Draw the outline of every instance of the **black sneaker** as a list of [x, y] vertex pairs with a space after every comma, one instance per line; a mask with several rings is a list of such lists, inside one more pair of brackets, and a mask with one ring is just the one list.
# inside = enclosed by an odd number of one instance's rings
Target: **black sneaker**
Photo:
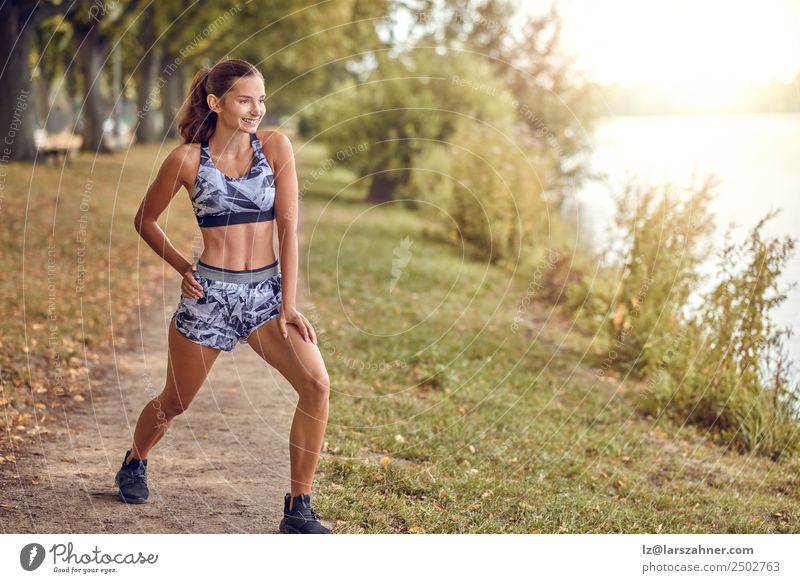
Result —
[[319, 520], [319, 516], [310, 505], [310, 494], [300, 494], [294, 497], [293, 506], [291, 512], [289, 510], [291, 495], [290, 493], [285, 493], [284, 516], [280, 523], [279, 527], [280, 533], [293, 534], [330, 534], [331, 530], [324, 526]]
[[118, 487], [118, 498], [123, 502], [135, 504], [141, 504], [147, 502], [149, 494], [147, 483], [147, 460], [139, 460], [133, 457], [128, 464], [125, 463], [131, 450], [127, 450], [121, 468], [117, 473], [115, 479], [115, 483]]

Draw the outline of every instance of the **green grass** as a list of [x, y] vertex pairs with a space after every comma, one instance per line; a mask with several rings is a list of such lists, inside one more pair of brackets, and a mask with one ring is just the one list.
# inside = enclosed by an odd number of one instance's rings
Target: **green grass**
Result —
[[[528, 283], [523, 272], [516, 275], [461, 258], [457, 248], [428, 235], [437, 229], [423, 213], [411, 212], [397, 204], [373, 209], [357, 201], [355, 194], [338, 191], [345, 181], [327, 174], [317, 179], [304, 198], [304, 272], [309, 276], [305, 312], [314, 323], [332, 382], [331, 410], [324, 451], [315, 485], [320, 513], [337, 521], [338, 532], [524, 533], [651, 532], [745, 533], [800, 532], [798, 461], [777, 463], [723, 451], [700, 430], [636, 414], [634, 387], [595, 378], [596, 349], [587, 334], [571, 328], [571, 318], [542, 303], [534, 304], [531, 323], [512, 333], [512, 322]], [[393, 253], [407, 236], [411, 256], [391, 294]]]
[[[635, 412], [635, 387], [594, 378], [598, 348], [591, 345], [592, 333], [572, 328], [572, 318], [538, 302], [528, 312], [532, 319], [512, 333], [512, 324], [532, 271], [526, 268], [514, 274], [464, 258], [424, 212], [411, 212], [402, 205], [383, 205], [373, 210], [362, 202], [366, 187], [336, 164], [309, 183], [303, 195], [301, 270], [308, 286], [301, 309], [314, 323], [332, 382], [331, 411], [324, 452], [315, 482], [315, 506], [323, 516], [338, 521], [337, 532], [688, 532], [743, 533], [800, 532], [800, 462], [778, 462], [724, 452], [697, 429], [645, 418]], [[7, 227], [0, 231], [0, 255], [12, 276], [1, 279], [7, 310], [0, 326], [5, 431], [11, 434], [31, 426], [34, 390], [37, 403], [70, 395], [71, 380], [81, 373], [83, 351], [111, 341], [111, 325], [122, 326], [148, 294], [137, 278], [148, 282], [172, 271], [140, 241], [131, 224], [133, 214], [168, 147], [143, 146], [96, 160], [82, 153], [63, 174], [60, 167], [11, 164], [2, 205]], [[161, 221], [174, 243], [189, 256], [196, 227], [185, 192], [181, 192]], [[78, 224], [85, 213], [90, 241], [84, 291], [75, 292]], [[301, 183], [327, 159], [322, 149], [296, 142]], [[394, 251], [405, 247], [408, 260], [390, 293]], [[79, 204], [90, 175], [94, 177], [90, 210], [83, 214]], [[47, 287], [48, 242], [55, 251], [53, 294]], [[53, 352], [65, 367], [63, 387], [53, 384]], [[57, 328], [51, 345], [48, 312], [53, 299]]]

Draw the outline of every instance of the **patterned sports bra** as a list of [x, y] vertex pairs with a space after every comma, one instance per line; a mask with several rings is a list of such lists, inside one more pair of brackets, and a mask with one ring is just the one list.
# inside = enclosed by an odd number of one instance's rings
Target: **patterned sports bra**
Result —
[[207, 140], [202, 140], [200, 148], [200, 163], [191, 199], [198, 224], [202, 227], [212, 227], [274, 220], [275, 182], [274, 174], [264, 154], [256, 133], [250, 133], [253, 152], [253, 159], [251, 167], [247, 174], [240, 178], [230, 178], [223, 174], [212, 162]]

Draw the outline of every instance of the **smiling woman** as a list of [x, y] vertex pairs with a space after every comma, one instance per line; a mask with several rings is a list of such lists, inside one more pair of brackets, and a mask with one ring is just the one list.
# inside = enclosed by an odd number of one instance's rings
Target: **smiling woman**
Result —
[[[329, 378], [311, 323], [295, 306], [298, 265], [297, 211], [299, 190], [292, 147], [287, 137], [279, 131], [256, 131], [265, 113], [265, 82], [259, 70], [246, 61], [230, 59], [195, 74], [188, 103], [179, 116], [178, 127], [185, 141], [168, 156], [152, 185], [148, 189], [134, 220], [137, 230], [150, 247], [182, 275], [181, 296], [170, 323], [167, 380], [163, 392], [145, 406], [137, 422], [133, 442], [116, 477], [119, 499], [127, 503], [144, 503], [148, 501], [147, 454], [165, 434], [173, 419], [189, 407], [221, 350], [229, 353], [239, 344], [246, 344], [290, 382], [300, 396], [290, 434], [291, 490], [284, 495], [284, 517], [278, 528], [283, 533], [329, 533], [310, 504], [311, 485], [321, 450], [328, 417]], [[197, 263], [188, 262], [171, 244], [156, 221], [182, 185], [188, 191], [203, 238], [203, 250]], [[273, 246], [273, 227], [278, 229], [280, 262]]]

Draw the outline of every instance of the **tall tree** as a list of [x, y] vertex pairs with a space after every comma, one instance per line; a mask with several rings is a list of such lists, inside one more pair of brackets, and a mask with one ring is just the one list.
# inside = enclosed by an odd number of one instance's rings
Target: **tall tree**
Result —
[[[246, 3], [230, 0], [215, 2], [213, 10], [199, 3], [189, 5], [179, 0], [165, 0], [152, 6], [140, 24], [137, 34], [125, 40], [124, 53], [128, 70], [134, 70], [139, 104], [140, 125], [137, 134], [139, 142], [176, 136], [175, 116], [187, 92], [186, 82], [199, 66], [211, 66], [220, 59], [234, 57], [252, 61], [264, 74], [267, 87], [267, 107], [269, 115], [292, 113], [305, 102], [311, 101], [347, 76], [345, 57], [376, 45], [375, 23], [388, 13], [388, 0], [365, 2], [357, 0], [340, 0], [324, 3], [293, 0], [252, 0]], [[163, 136], [153, 137], [151, 123], [146, 119], [163, 114]]]
[[110, 150], [103, 140], [103, 121], [112, 113], [104, 101], [102, 93], [102, 79], [105, 67], [109, 60], [109, 52], [113, 42], [117, 39], [121, 31], [125, 31], [132, 22], [142, 15], [141, 0], [121, 0], [113, 4], [99, 4], [91, 0], [82, 0], [80, 10], [75, 12], [70, 20], [75, 34], [77, 66], [81, 76], [84, 101], [81, 112], [83, 123], [81, 134], [83, 139], [82, 150], [96, 152], [106, 152]]
[[541, 15], [521, 14], [517, 3], [509, 0], [424, 0], [422, 9], [412, 3], [398, 3], [395, 10], [409, 12], [415, 24], [409, 30], [405, 45], [413, 48], [417, 44], [435, 44], [456, 50], [479, 54], [494, 67], [494, 74], [507, 83], [519, 104], [517, 110], [520, 121], [526, 124], [540, 141], [550, 147], [556, 157], [558, 168], [555, 182], [548, 186], [557, 207], [563, 203], [567, 190], [578, 185], [588, 172], [583, 154], [590, 148], [589, 138], [595, 120], [599, 117], [599, 100], [593, 86], [576, 75], [570, 58], [566, 57], [560, 46], [561, 22], [555, 3]]
[[[396, 190], [409, 182], [415, 159], [428, 143], [446, 141], [455, 128], [457, 118], [464, 117], [479, 120], [492, 120], [504, 115], [505, 108], [498, 97], [504, 90], [502, 84], [491, 76], [491, 68], [482, 60], [468, 53], [439, 55], [434, 49], [419, 48], [414, 59], [406, 54], [394, 59], [386, 51], [375, 54], [377, 65], [361, 82], [347, 85], [318, 103], [307, 121], [310, 137], [318, 139], [327, 145], [331, 153], [354, 152], [342, 159], [341, 163], [369, 180], [367, 201], [378, 203], [393, 200]], [[472, 78], [483, 79], [483, 90], [464, 89], [457, 80]]]
[[172, 2], [148, 4], [144, 11], [137, 34], [138, 45], [144, 50], [135, 72], [137, 83], [137, 98], [138, 122], [136, 128], [137, 142], [141, 143], [159, 141], [156, 132], [156, 123], [153, 106], [158, 94], [157, 80], [163, 52], [162, 43], [158, 41], [163, 31], [163, 16], [165, 16], [165, 6]]
[[60, 3], [46, 1], [6, 0], [0, 6], [0, 62], [2, 66], [0, 73], [3, 89], [0, 93], [0, 130], [3, 140], [3, 147], [0, 151], [0, 157], [6, 160], [33, 160], [36, 155], [36, 146], [34, 141], [35, 119], [35, 95], [29, 63], [29, 57], [35, 30], [43, 20], [55, 15], [67, 15], [75, 11], [75, 3]]
[[[137, 94], [137, 123], [136, 132], [138, 142], [148, 142], [159, 141], [165, 137], [177, 137], [177, 129], [174, 124], [175, 116], [180, 108], [187, 79], [193, 76], [184, 74], [187, 67], [193, 68], [196, 61], [192, 54], [198, 46], [204, 47], [203, 56], [219, 57], [223, 54], [218, 46], [220, 39], [233, 38], [241, 40], [237, 25], [237, 14], [242, 11], [242, 6], [235, 0], [222, 0], [214, 3], [212, 10], [208, 5], [197, 2], [188, 4], [182, 0], [164, 0], [157, 3], [149, 4], [133, 35], [126, 39], [119, 49], [125, 54], [126, 66], [131, 71]], [[158, 115], [162, 121], [162, 132], [156, 133]]]

